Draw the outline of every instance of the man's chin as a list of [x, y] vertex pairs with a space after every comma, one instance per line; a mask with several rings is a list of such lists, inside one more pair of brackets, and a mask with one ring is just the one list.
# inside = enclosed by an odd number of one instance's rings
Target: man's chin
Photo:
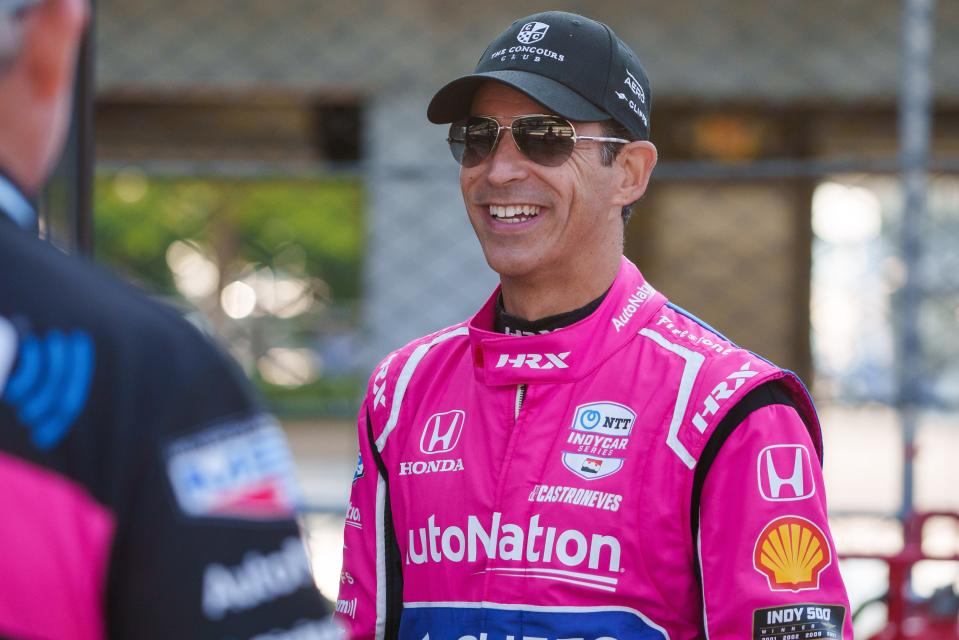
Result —
[[533, 277], [537, 272], [540, 261], [529, 256], [512, 256], [492, 255], [489, 251], [485, 255], [487, 262], [491, 269], [498, 274], [501, 278], [518, 279], [523, 279]]

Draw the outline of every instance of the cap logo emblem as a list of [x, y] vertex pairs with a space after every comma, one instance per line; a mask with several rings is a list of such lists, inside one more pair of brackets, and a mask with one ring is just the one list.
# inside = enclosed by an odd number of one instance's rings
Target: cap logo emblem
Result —
[[527, 44], [538, 42], [544, 38], [549, 28], [549, 25], [541, 22], [529, 22], [524, 24], [517, 35], [517, 39], [520, 43]]

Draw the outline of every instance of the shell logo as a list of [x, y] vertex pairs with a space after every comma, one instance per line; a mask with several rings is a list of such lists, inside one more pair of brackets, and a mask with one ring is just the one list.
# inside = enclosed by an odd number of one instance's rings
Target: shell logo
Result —
[[772, 591], [797, 591], [819, 589], [819, 577], [822, 571], [831, 564], [832, 557], [829, 543], [824, 533], [815, 523], [798, 516], [784, 516], [774, 520], [767, 525], [757, 539], [754, 552], [754, 566], [757, 571], [766, 576]]

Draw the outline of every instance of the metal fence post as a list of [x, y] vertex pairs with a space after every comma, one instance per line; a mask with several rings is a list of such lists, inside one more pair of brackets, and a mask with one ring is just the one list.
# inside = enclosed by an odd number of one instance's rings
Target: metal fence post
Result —
[[93, 247], [93, 181], [95, 157], [94, 135], [95, 67], [95, 23], [97, 4], [96, 0], [90, 0], [91, 15], [81, 47], [78, 64], [75, 97], [73, 126], [76, 127], [76, 151], [77, 155], [75, 217], [73, 227], [77, 252], [86, 255], [92, 255]]
[[914, 509], [914, 464], [918, 409], [922, 400], [923, 362], [919, 329], [919, 311], [923, 296], [923, 284], [920, 271], [922, 226], [926, 211], [931, 120], [932, 86], [931, 69], [935, 0], [905, 0], [903, 11], [901, 85], [899, 110], [900, 158], [904, 197], [901, 237], [902, 260], [905, 272], [905, 281], [898, 297], [899, 335], [899, 389], [898, 406], [902, 428], [904, 465], [901, 516], [905, 519]]

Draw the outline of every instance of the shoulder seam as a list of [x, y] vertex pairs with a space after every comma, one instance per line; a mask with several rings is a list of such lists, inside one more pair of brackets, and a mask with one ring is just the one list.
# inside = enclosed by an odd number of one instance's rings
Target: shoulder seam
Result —
[[709, 470], [725, 442], [731, 435], [752, 413], [768, 406], [782, 405], [792, 407], [802, 417], [791, 397], [781, 389], [778, 378], [765, 381], [750, 391], [733, 406], [720, 422], [710, 436], [696, 464], [691, 492], [689, 520], [693, 545], [693, 553], [696, 576], [702, 592], [702, 570], [699, 546], [701, 496]]
[[671, 302], [667, 301], [665, 306], [685, 317], [718, 336], [738, 349], [743, 349], [739, 345], [734, 342], [703, 320], [681, 307]]
[[429, 350], [433, 347], [451, 338], [468, 335], [468, 327], [464, 325], [443, 333], [436, 335], [428, 342], [421, 343], [415, 347], [410, 355], [403, 364], [401, 371], [396, 380], [389, 416], [385, 427], [375, 442], [376, 447], [380, 452], [384, 449], [387, 439], [396, 426], [399, 418], [399, 414], [406, 391], [416, 369]]

